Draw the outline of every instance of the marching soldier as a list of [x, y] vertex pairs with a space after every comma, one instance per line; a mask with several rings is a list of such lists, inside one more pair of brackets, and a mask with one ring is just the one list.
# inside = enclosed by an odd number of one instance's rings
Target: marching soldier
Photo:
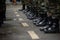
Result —
[[9, 0], [15, 5], [16, 4], [16, 0]]
[[27, 0], [21, 0], [22, 4], [22, 10], [26, 9], [25, 8], [25, 1]]
[[6, 18], [5, 14], [6, 10], [6, 6], [5, 1], [7, 0], [0, 0], [0, 27], [1, 25]]
[[22, 10], [25, 10], [25, 6], [29, 4], [28, 0], [21, 0], [22, 4]]
[[16, 5], [16, 0], [12, 0], [13, 4]]

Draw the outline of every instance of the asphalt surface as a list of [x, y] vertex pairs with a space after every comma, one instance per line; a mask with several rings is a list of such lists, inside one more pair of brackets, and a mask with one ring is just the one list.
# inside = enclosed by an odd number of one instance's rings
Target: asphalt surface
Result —
[[32, 22], [31, 20], [27, 19], [26, 15], [22, 12], [24, 11], [18, 11], [18, 9], [21, 9], [21, 5], [7, 5], [6, 13], [6, 17], [7, 19], [8, 20], [4, 21], [4, 23], [0, 29], [0, 40], [60, 40], [60, 33], [47, 33], [47, 34], [43, 32], [42, 33], [39, 29], [39, 27], [35, 26]]

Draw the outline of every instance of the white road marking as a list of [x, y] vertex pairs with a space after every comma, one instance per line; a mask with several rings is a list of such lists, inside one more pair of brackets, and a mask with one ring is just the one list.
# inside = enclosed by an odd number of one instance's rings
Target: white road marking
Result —
[[18, 17], [21, 16], [17, 14], [16, 16]]
[[22, 23], [22, 24], [24, 27], [28, 27], [30, 26], [26, 23]]
[[18, 12], [15, 12], [16, 15]]
[[13, 19], [14, 21], [18, 19], [15, 19], [17, 18]]
[[39, 39], [38, 35], [33, 31], [27, 31], [28, 33], [31, 37], [31, 38], [37, 40], [35, 39]]
[[24, 21], [24, 19], [22, 18], [17, 19], [20, 21]]

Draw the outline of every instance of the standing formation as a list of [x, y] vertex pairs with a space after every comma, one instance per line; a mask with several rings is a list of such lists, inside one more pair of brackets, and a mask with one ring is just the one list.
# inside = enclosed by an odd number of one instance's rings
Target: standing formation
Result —
[[59, 24], [60, 10], [60, 1], [58, 0], [27, 0], [26, 4], [25, 4], [27, 8], [26, 9], [23, 7], [25, 9], [24, 12], [26, 14], [27, 18], [33, 21], [33, 25], [34, 23], [35, 25], [40, 27], [40, 31], [44, 31], [45, 33], [49, 32], [47, 33], [58, 32], [59, 32]]

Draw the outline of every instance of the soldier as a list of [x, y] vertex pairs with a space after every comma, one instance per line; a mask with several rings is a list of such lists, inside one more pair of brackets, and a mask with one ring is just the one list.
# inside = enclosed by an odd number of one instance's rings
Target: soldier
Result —
[[5, 4], [6, 0], [5, 0], [3, 6], [3, 20], [6, 20], [6, 14], [5, 16], [6, 12], [6, 2]]
[[16, 5], [16, 0], [12, 0], [13, 4]]
[[6, 10], [6, 6], [5, 1], [7, 0], [0, 0], [0, 27], [1, 25], [6, 18], [5, 14]]
[[9, 0], [15, 5], [16, 4], [16, 0]]
[[29, 4], [28, 0], [21, 0], [22, 4], [22, 10], [19, 9], [19, 11], [21, 11], [25, 10], [25, 6]]
[[22, 4], [22, 10], [18, 10], [20, 11], [25, 10], [25, 0], [21, 0]]

